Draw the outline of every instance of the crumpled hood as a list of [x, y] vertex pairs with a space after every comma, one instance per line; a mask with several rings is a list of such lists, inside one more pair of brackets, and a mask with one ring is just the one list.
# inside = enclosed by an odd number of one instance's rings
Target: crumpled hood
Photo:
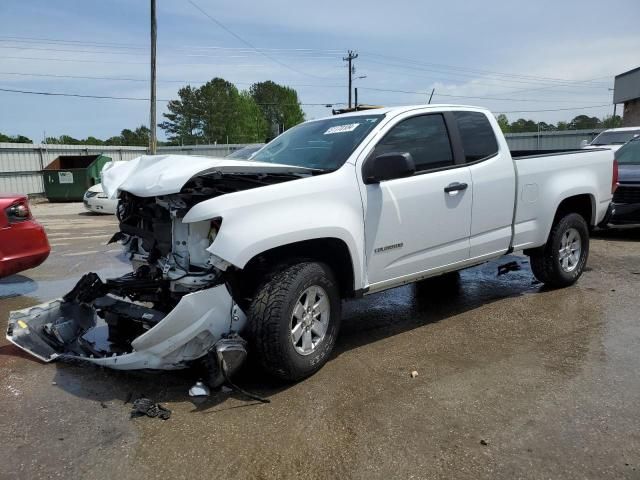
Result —
[[196, 156], [178, 155], [145, 155], [129, 161], [120, 161], [108, 163], [102, 171], [102, 185], [105, 192], [110, 198], [116, 198], [119, 191], [126, 191], [140, 197], [150, 197], [178, 193], [187, 182], [195, 176], [216, 172], [241, 174], [260, 173], [310, 173], [309, 169], [293, 166], [260, 162]]

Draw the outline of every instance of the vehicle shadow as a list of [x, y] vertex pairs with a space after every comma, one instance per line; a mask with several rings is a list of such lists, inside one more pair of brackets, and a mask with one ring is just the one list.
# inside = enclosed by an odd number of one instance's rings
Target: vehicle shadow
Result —
[[640, 226], [622, 226], [618, 227], [613, 227], [605, 229], [598, 229], [591, 233], [592, 238], [596, 239], [611, 240], [627, 242], [636, 242], [640, 241]]
[[[497, 262], [491, 262], [475, 268], [394, 289], [356, 301], [344, 302], [341, 331], [331, 361], [347, 351], [433, 323], [479, 307], [484, 304], [542, 289], [534, 280], [525, 257], [508, 256]], [[228, 409], [259, 404], [239, 391], [214, 392], [207, 398], [195, 400], [188, 396], [188, 389], [199, 379], [206, 378], [205, 372], [195, 369], [173, 372], [118, 371], [87, 365], [78, 365], [66, 362], [57, 364], [55, 382], [57, 387], [75, 395], [103, 402], [116, 400], [125, 403], [143, 395], [157, 402], [178, 402], [191, 401], [194, 412], [216, 413]], [[292, 386], [273, 379], [260, 370], [251, 358], [232, 380], [243, 389], [266, 399]], [[517, 268], [504, 275], [498, 276], [498, 266], [515, 262]], [[229, 406], [222, 405], [231, 397], [244, 402], [241, 406], [234, 402]]]

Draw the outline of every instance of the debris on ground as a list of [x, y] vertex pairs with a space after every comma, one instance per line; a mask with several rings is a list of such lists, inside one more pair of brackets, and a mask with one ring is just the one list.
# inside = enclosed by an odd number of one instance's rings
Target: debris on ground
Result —
[[134, 418], [147, 415], [146, 416], [154, 418], [156, 417], [167, 421], [171, 415], [171, 410], [168, 409], [157, 403], [155, 403], [150, 399], [145, 397], [141, 397], [133, 401], [133, 407], [129, 418]]
[[481, 438], [480, 443], [481, 445], [486, 446], [488, 445], [488, 442], [486, 440], [482, 439]]
[[201, 397], [210, 395], [210, 391], [209, 387], [200, 380], [198, 380], [189, 390], [189, 397]]
[[416, 378], [418, 376], [418, 372], [414, 370], [410, 374], [411, 378]]
[[512, 271], [518, 271], [522, 268], [521, 267], [516, 261], [512, 261], [498, 266], [498, 271], [497, 276], [499, 276], [503, 275]]

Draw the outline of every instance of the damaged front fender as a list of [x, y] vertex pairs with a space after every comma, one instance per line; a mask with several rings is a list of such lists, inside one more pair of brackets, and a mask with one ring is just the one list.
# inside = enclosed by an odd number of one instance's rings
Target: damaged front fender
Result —
[[[46, 362], [63, 358], [79, 359], [98, 365], [120, 370], [147, 369], [173, 370], [187, 367], [191, 362], [204, 356], [214, 348], [217, 342], [231, 334], [242, 330], [246, 321], [245, 315], [235, 304], [225, 285], [221, 284], [184, 295], [173, 309], [142, 334], [131, 340], [130, 347], [123, 351], [122, 345], [113, 342], [113, 330], [97, 312], [95, 306], [74, 300], [58, 299], [25, 309], [11, 312], [7, 332], [7, 339], [18, 347]], [[103, 297], [108, 299], [126, 314], [152, 317], [156, 312], [132, 302]]]

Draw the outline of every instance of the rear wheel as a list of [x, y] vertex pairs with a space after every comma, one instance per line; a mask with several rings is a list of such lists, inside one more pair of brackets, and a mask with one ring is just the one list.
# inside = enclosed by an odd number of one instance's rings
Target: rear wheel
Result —
[[587, 223], [582, 216], [576, 213], [568, 213], [560, 218], [552, 228], [547, 242], [544, 246], [530, 251], [531, 266], [534, 276], [546, 285], [558, 288], [569, 286], [575, 283], [583, 272], [587, 261], [589, 250], [589, 232]]
[[314, 262], [302, 262], [272, 273], [270, 277], [257, 291], [251, 304], [249, 314], [249, 330], [251, 342], [258, 361], [267, 372], [282, 379], [292, 381], [299, 380], [313, 374], [325, 364], [334, 346], [339, 329], [341, 302], [338, 286], [330, 269], [326, 264]]

